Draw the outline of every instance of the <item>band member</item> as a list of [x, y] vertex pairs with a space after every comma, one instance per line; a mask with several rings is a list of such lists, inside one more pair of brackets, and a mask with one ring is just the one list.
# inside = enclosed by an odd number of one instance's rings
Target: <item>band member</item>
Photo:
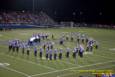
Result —
[[74, 39], [72, 35], [71, 37], [71, 41], [75, 40]]
[[50, 45], [48, 43], [47, 47], [48, 51], [50, 49]]
[[62, 47], [59, 51], [59, 57], [60, 61], [62, 58], [62, 51], [63, 53]]
[[13, 52], [15, 52], [16, 46], [16, 44], [14, 40], [12, 43], [12, 48]]
[[19, 43], [17, 41], [16, 46], [16, 50], [18, 54], [19, 51]]
[[79, 51], [79, 56], [82, 58], [83, 57], [84, 47], [81, 45], [80, 44]]
[[88, 43], [88, 41], [89, 41], [87, 37], [86, 38], [86, 43]]
[[81, 42], [84, 44], [85, 43], [85, 39], [83, 38], [81, 38]]
[[95, 49], [98, 49], [99, 45], [99, 44], [96, 40], [95, 45]]
[[73, 53], [73, 58], [76, 58], [77, 56], [77, 54], [79, 50], [78, 46], [77, 49], [75, 46]]
[[87, 43], [86, 50], [87, 51], [89, 51], [89, 45]]
[[69, 58], [70, 50], [70, 48], [67, 48], [66, 53], [66, 58]]
[[88, 47], [89, 45], [89, 51], [92, 52], [93, 50], [93, 42], [94, 44], [93, 40], [89, 40], [88, 45], [89, 43]]
[[64, 41], [64, 39], [62, 37], [60, 40], [60, 45], [63, 45]]
[[46, 57], [47, 61], [48, 59], [49, 55], [48, 57], [49, 51], [48, 47], [46, 50]]
[[35, 46], [34, 51], [34, 56], [37, 57], [37, 48]]
[[66, 38], [67, 42], [69, 39], [67, 35]]
[[25, 44], [23, 42], [21, 45], [22, 50], [22, 54], [26, 53], [25, 52]]
[[43, 47], [44, 51], [46, 47], [46, 44], [44, 44]]
[[13, 46], [11, 39], [9, 42], [9, 53], [12, 49], [12, 44]]
[[52, 60], [52, 49], [50, 49], [49, 52], [49, 60]]
[[30, 49], [28, 45], [27, 50], [27, 54], [29, 57], [30, 53]]
[[58, 59], [57, 58], [57, 54], [58, 50], [56, 48], [54, 51], [54, 60]]
[[52, 33], [52, 39], [54, 39], [54, 35]]
[[51, 43], [50, 48], [53, 49], [53, 44], [52, 45]]
[[78, 37], [77, 40], [78, 44], [80, 41], [80, 37]]
[[44, 48], [40, 48], [40, 59], [42, 59], [43, 49]]

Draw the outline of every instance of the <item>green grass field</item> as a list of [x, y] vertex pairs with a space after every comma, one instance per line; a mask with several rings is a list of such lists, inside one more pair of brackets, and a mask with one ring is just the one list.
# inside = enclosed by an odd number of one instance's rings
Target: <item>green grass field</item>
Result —
[[[0, 34], [0, 63], [8, 63], [11, 65], [7, 66], [1, 66], [0, 64], [0, 77], [79, 77], [81, 74], [81, 76], [90, 77], [96, 77], [92, 74], [88, 73], [81, 73], [80, 70], [114, 70], [115, 72], [115, 34], [115, 30], [106, 29], [102, 29], [84, 28], [67, 28], [55, 29], [50, 28], [46, 29], [17, 29], [9, 31], [1, 31]], [[75, 63], [75, 60], [70, 55], [70, 59], [68, 62], [66, 58], [64, 58], [61, 60], [55, 60], [57, 61], [51, 60], [53, 61], [45, 60], [40, 60], [39, 57], [36, 59], [33, 54], [32, 49], [29, 58], [27, 58], [27, 54], [23, 55], [22, 54], [20, 51], [19, 54], [15, 53], [14, 54], [10, 53], [8, 53], [8, 46], [3, 43], [8, 40], [18, 38], [21, 40], [26, 40], [34, 33], [39, 33], [37, 32], [52, 33], [55, 35], [55, 38], [58, 38], [61, 33], [64, 32], [76, 32], [85, 33], [89, 36], [93, 38], [98, 41], [99, 41], [99, 49], [93, 51], [93, 54], [89, 54], [85, 55], [84, 56], [83, 58], [77, 57], [77, 63]], [[75, 47], [76, 44], [75, 43], [67, 42], [65, 44], [66, 47], [71, 47], [69, 48]], [[64, 48], [63, 46], [57, 45], [55, 46], [59, 48], [61, 47]], [[48, 38], [52, 40], [53, 41], [56, 41], [51, 39], [51, 37]]]

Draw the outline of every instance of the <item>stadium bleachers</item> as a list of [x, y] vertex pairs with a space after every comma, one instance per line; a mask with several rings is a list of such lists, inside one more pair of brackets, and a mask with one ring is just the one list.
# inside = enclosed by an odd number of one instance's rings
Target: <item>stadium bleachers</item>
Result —
[[44, 24], [49, 24], [47, 23], [52, 24], [56, 22], [45, 13], [41, 11], [40, 13], [36, 14], [35, 14], [28, 12], [4, 12], [0, 13], [0, 23], [5, 23], [10, 24], [8, 23], [15, 24], [15, 23], [18, 24], [41, 24], [39, 23]]
[[0, 28], [30, 28], [37, 27], [32, 25], [36, 25], [40, 26], [44, 25], [42, 26], [50, 25], [54, 25], [56, 22], [50, 17], [45, 13], [43, 12], [42, 11], [37, 14], [29, 13], [31, 12], [27, 12], [21, 11], [23, 12], [17, 11], [19, 12], [0, 12]]
[[69, 22], [65, 21], [59, 23], [61, 24], [57, 24], [57, 22], [55, 21], [49, 16], [44, 12], [42, 11], [38, 13], [34, 13], [22, 11], [14, 11], [12, 12], [0, 12], [0, 29], [4, 29], [5, 27], [5, 29], [14, 28], [28, 28], [43, 27], [84, 27], [99, 28], [105, 28], [109, 29], [107, 28], [115, 29], [115, 26], [114, 25], [110, 25], [94, 24], [81, 23], [77, 23], [70, 21], [72, 22], [68, 21]]

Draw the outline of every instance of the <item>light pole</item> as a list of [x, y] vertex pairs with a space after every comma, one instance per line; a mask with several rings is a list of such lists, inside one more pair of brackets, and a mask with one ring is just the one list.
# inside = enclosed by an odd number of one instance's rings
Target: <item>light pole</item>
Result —
[[35, 10], [35, 3], [34, 2], [36, 1], [33, 0], [32, 4], [33, 6], [32, 11], [33, 9], [33, 14]]

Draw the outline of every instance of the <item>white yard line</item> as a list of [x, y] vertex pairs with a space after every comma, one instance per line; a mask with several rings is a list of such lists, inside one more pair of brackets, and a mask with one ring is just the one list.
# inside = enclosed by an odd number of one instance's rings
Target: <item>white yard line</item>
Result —
[[0, 63], [0, 66], [9, 66], [11, 64], [7, 63]]
[[0, 34], [0, 38], [1, 37], [4, 35]]
[[112, 51], [115, 51], [115, 48], [111, 48], [108, 50]]
[[7, 70], [15, 72], [27, 77], [31, 77], [29, 75], [23, 72], [19, 71], [16, 70], [8, 67], [3, 66], [2, 68], [7, 69]]
[[63, 76], [73, 75], [75, 73], [69, 73], [67, 74], [59, 75], [56, 77], [65, 77]]
[[106, 57], [101, 55], [95, 54], [93, 55], [95, 56], [104, 57], [102, 58], [113, 60], [112, 58]]
[[68, 64], [75, 66], [79, 66], [81, 65], [70, 63], [71, 62], [61, 61], [62, 62]]
[[87, 65], [76, 67], [69, 68], [61, 70], [57, 70], [55, 71], [49, 72], [38, 74], [31, 75], [31, 77], [44, 75], [53, 73], [58, 72], [64, 71], [68, 70], [81, 68], [86, 67], [98, 65], [107, 63], [114, 62], [115, 62], [115, 60], [111, 61], [103, 62], [93, 64]]
[[107, 59], [114, 60], [111, 58], [100, 55], [94, 54], [94, 56], [99, 56], [104, 58]]
[[65, 61], [61, 60], [60, 62], [61, 62], [72, 65], [73, 66], [80, 66], [80, 65], [69, 62], [69, 60], [67, 61], [63, 60]]
[[[43, 65], [35, 63], [35, 62], [30, 61], [19, 58], [7, 55], [4, 56], [7, 56], [11, 58], [13, 58], [26, 62], [40, 66], [51, 70], [56, 70], [56, 69]], [[5, 55], [3, 54], [2, 52], [2, 55]]]
[[[61, 60], [60, 62], [61, 62], [72, 65], [72, 66], [76, 66], [76, 64], [72, 63], [68, 61], [69, 62]], [[46, 60], [46, 58], [44, 57], [41, 59]], [[77, 64], [77, 66], [81, 66], [79, 65]], [[36, 58], [39, 59], [41, 58]], [[58, 61], [59, 61], [59, 60], [58, 59]]]
[[[99, 63], [88, 65], [81, 66], [69, 68], [61, 70], [57, 70], [53, 68], [46, 66], [41, 65], [31, 61], [25, 60], [20, 58], [16, 58], [16, 59], [27, 62], [29, 63], [38, 65], [52, 70], [56, 70], [55, 71], [43, 73], [39, 74], [35, 74], [30, 76], [28, 75], [28, 77], [40, 76], [41, 75], [49, 74], [57, 72], [64, 71], [72, 69], [81, 68], [91, 66], [103, 64], [113, 62], [115, 62], [115, 61], [111, 61]], [[6, 56], [13, 58], [15, 57], [7, 55]], [[24, 73], [23, 72], [16, 72], [18, 73], [23, 73], [24, 76]], [[14, 69], [10, 70], [13, 71], [14, 71]], [[98, 55], [96, 56], [100, 56], [102, 55]], [[2, 54], [4, 55], [3, 52]], [[25, 74], [26, 75], [27, 77], [27, 74]], [[105, 58], [107, 58], [106, 56]], [[8, 67], [7, 69], [9, 69]], [[17, 71], [16, 69], [15, 73], [16, 71]], [[104, 57], [104, 56], [103, 55], [103, 57]], [[108, 57], [108, 59], [109, 59], [109, 58]], [[66, 61], [66, 63], [67, 63], [67, 62]], [[6, 67], [5, 66], [5, 68], [6, 68]]]
[[111, 54], [115, 54], [115, 52], [111, 52], [112, 51], [108, 50], [109, 52], [105, 52], [103, 53]]
[[113, 66], [115, 66], [115, 65], [110, 65], [112, 66], [107, 65], [109, 66], [98, 68], [94, 68], [97, 70], [98, 69], [102, 69], [109, 68]]
[[[56, 77], [62, 77], [70, 75], [73, 75], [75, 73], [68, 73], [70, 74], [65, 74], [59, 75]], [[95, 70], [103, 69], [113, 66], [115, 66], [115, 65], [112, 65], [107, 67], [100, 67], [102, 68], [98, 67], [100, 68], [95, 68]], [[80, 71], [78, 70], [73, 70], [76, 71]], [[89, 68], [89, 70], [90, 70], [90, 69]]]

